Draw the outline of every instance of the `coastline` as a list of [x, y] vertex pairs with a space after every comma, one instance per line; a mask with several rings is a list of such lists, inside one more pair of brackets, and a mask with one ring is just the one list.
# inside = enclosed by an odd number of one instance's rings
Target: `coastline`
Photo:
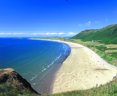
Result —
[[[101, 58], [94, 52], [90, 49], [86, 47], [79, 44], [68, 42], [63, 41], [59, 40], [52, 40], [48, 39], [50, 41], [61, 42], [67, 44], [71, 47], [71, 52], [67, 59], [61, 65], [57, 70], [56, 74], [55, 74], [53, 79], [53, 83], [51, 87], [51, 92], [50, 90], [45, 93], [47, 93], [51, 94], [55, 93], [68, 92], [66, 91], [82, 90], [89, 89], [101, 85], [105, 84], [112, 80], [115, 75], [116, 77], [117, 69], [117, 68], [109, 64]], [[45, 84], [49, 82], [48, 75], [43, 82], [45, 83]], [[36, 38], [31, 38], [31, 40], [40, 40], [40, 39]], [[49, 72], [51, 73], [55, 72], [53, 71]], [[45, 39], [41, 39], [42, 40], [47, 40]]]

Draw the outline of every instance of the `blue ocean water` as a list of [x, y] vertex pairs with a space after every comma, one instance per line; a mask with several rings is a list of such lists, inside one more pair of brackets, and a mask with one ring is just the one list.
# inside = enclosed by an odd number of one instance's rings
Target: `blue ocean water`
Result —
[[50, 69], [53, 65], [58, 64], [59, 64], [64, 61], [65, 58], [69, 55], [70, 51], [70, 50], [69, 46], [63, 43], [54, 42], [41, 40], [35, 40], [12, 38], [0, 38], [0, 68], [9, 68], [7, 67], [13, 68], [19, 73], [27, 80], [31, 83], [32, 86], [37, 86], [38, 83], [42, 78], [44, 76], [48, 69]]

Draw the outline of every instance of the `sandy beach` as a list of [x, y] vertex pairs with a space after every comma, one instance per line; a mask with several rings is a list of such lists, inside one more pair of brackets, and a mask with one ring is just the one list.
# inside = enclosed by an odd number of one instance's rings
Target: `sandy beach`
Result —
[[[51, 82], [51, 86], [50, 90], [46, 90], [46, 93], [51, 93], [51, 94], [55, 93], [68, 92], [66, 91], [82, 90], [87, 89], [101, 85], [105, 84], [112, 80], [115, 75], [116, 77], [117, 71], [117, 67], [115, 67], [109, 64], [101, 58], [94, 52], [88, 48], [79, 44], [68, 42], [62, 41], [58, 41], [57, 39], [57, 42], [62, 42], [68, 44], [71, 48], [71, 52], [67, 59], [61, 65], [54, 74], [54, 75], [51, 76], [49, 75], [44, 78], [41, 83], [42, 83], [42, 87], [44, 84], [45, 86], [43, 87], [48, 88], [46, 85], [47, 84], [50, 88], [49, 82]], [[53, 74], [54, 71], [52, 71], [48, 74]], [[42, 88], [41, 86], [40, 88]]]

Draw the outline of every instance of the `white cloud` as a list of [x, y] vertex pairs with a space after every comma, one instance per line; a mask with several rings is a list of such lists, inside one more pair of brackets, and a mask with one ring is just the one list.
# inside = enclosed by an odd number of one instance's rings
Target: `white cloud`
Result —
[[0, 32], [0, 36], [4, 37], [11, 36], [9, 37], [14, 36], [37, 36], [35, 37], [42, 36], [62, 36], [63, 37], [68, 36], [72, 36], [78, 34], [75, 32]]
[[33, 35], [44, 36], [72, 36], [78, 33], [74, 32], [44, 32], [42, 33], [38, 32], [34, 32], [36, 33], [31, 33], [31, 35], [35, 36]]
[[86, 27], [90, 27], [92, 23], [91, 21], [87, 21], [87, 22], [80, 24], [78, 24], [79, 27], [83, 27], [82, 26]]
[[0, 35], [22, 35], [27, 33], [18, 32], [20, 33], [14, 32], [0, 32]]
[[79, 27], [83, 26], [83, 24], [78, 24]]
[[86, 26], [90, 26], [91, 25], [91, 21], [87, 21], [89, 22], [86, 22]]

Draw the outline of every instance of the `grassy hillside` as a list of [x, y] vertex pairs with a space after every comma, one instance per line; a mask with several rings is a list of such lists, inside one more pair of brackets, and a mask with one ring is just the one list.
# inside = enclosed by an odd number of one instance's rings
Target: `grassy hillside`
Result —
[[112, 24], [114, 25], [110, 25], [101, 29], [95, 29], [87, 30], [83, 31], [76, 35], [77, 36], [72, 37], [72, 39], [80, 39], [84, 41], [93, 41], [91, 40], [96, 41], [98, 41], [104, 43], [106, 43], [117, 44], [117, 24]]
[[34, 90], [32, 88], [30, 84], [16, 72], [12, 69], [10, 68], [6, 68], [8, 69], [0, 69], [0, 96], [40, 96], [40, 94], [39, 94]]

